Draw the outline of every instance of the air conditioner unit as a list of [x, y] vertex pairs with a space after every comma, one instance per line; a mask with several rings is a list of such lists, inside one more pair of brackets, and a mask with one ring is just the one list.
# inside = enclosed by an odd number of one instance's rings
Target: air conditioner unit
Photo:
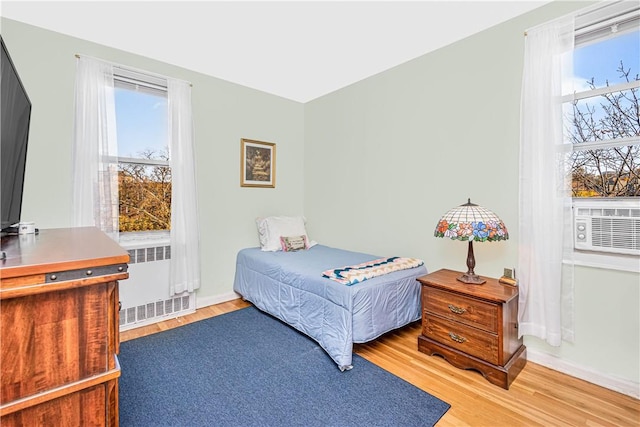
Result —
[[574, 221], [574, 249], [603, 252], [636, 255], [640, 255], [640, 208], [624, 206], [597, 205], [589, 206], [576, 206]]

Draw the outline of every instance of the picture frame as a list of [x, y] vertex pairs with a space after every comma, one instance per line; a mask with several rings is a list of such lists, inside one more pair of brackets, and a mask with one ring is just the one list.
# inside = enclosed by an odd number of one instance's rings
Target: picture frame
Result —
[[250, 187], [275, 188], [276, 176], [276, 144], [274, 143], [241, 138], [241, 187]]

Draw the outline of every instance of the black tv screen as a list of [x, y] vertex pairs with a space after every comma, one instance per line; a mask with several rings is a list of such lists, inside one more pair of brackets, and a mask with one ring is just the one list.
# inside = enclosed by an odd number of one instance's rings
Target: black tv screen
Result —
[[31, 103], [7, 50], [4, 41], [0, 35], [1, 52], [0, 65], [1, 76], [0, 89], [0, 118], [1, 148], [0, 152], [1, 222], [1, 229], [5, 230], [19, 222], [21, 213], [25, 172], [28, 137], [30, 123]]

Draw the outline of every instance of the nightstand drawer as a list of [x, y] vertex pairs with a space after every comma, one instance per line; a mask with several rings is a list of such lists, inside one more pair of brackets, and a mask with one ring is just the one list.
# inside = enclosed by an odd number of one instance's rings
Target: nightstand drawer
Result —
[[463, 324], [431, 315], [426, 315], [423, 319], [423, 335], [448, 346], [496, 365], [499, 364], [499, 341], [498, 336]]
[[422, 296], [423, 298], [423, 306], [425, 311], [475, 327], [493, 333], [498, 333], [498, 312], [499, 307], [495, 304], [438, 289], [428, 287], [424, 287]]

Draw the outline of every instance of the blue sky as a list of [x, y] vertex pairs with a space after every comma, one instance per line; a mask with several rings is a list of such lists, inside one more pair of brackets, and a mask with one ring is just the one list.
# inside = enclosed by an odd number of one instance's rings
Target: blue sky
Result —
[[147, 149], [152, 149], [157, 152], [167, 148], [167, 98], [134, 91], [116, 88], [116, 114], [118, 145], [119, 156], [132, 157], [139, 157], [139, 153]]
[[[617, 84], [625, 82], [619, 78], [620, 73], [616, 71], [622, 59], [625, 69], [631, 68], [630, 78], [634, 79], [636, 75], [640, 73], [640, 31], [635, 31], [597, 43], [591, 44], [575, 50], [573, 60], [574, 72], [577, 82], [588, 81], [594, 76], [596, 87], [602, 87], [606, 85], [607, 78], [611, 84]], [[581, 86], [576, 90], [580, 91]]]
[[[587, 83], [593, 76], [596, 89], [606, 87], [608, 82], [610, 87], [627, 82], [621, 72], [617, 71], [622, 60], [625, 71], [629, 71], [629, 81], [634, 81], [640, 72], [640, 31], [635, 31], [614, 37], [576, 49], [573, 54], [573, 86], [565, 87], [565, 91], [578, 93], [591, 90]], [[577, 108], [597, 122], [609, 115], [603, 105], [608, 105], [602, 96], [592, 96], [578, 101]], [[632, 108], [631, 101], [625, 98], [620, 98], [619, 103], [625, 108]], [[574, 114], [570, 105], [565, 105], [569, 114]], [[606, 135], [599, 133], [597, 137], [605, 137]], [[592, 134], [589, 139], [596, 138], [596, 134]], [[573, 133], [575, 129], [564, 129]], [[611, 137], [613, 137], [613, 133], [608, 133]], [[630, 91], [624, 91], [629, 95]]]

